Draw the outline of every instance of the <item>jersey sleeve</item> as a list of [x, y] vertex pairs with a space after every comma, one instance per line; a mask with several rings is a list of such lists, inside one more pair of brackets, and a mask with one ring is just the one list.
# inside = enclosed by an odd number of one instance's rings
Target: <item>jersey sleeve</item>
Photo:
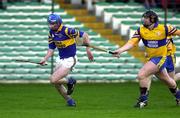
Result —
[[141, 39], [140, 30], [140, 28], [138, 28], [132, 37], [132, 38], [136, 38]]
[[49, 49], [55, 49], [56, 47], [55, 43], [53, 41], [52, 35], [49, 31], [48, 38], [48, 43]]
[[134, 34], [131, 39], [128, 40], [128, 43], [133, 45], [136, 46], [137, 46], [141, 38], [140, 32], [140, 28], [138, 28]]
[[65, 31], [66, 35], [67, 35], [72, 38], [81, 37], [83, 36], [84, 32], [74, 28], [66, 28]]
[[177, 31], [177, 28], [171, 25], [167, 26], [168, 28], [168, 33], [169, 37], [171, 35], [173, 35], [173, 33]]
[[129, 39], [127, 43], [131, 44], [135, 46], [137, 46], [140, 40], [137, 38], [131, 38], [130, 41]]

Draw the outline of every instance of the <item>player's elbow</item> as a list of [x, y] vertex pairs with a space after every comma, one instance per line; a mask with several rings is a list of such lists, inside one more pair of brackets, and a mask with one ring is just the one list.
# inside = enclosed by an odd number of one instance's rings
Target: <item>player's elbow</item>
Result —
[[83, 40], [84, 38], [83, 43], [89, 44], [90, 42], [90, 41], [89, 37], [87, 33], [84, 33], [83, 36]]
[[83, 38], [86, 39], [90, 36], [85, 32], [83, 34]]

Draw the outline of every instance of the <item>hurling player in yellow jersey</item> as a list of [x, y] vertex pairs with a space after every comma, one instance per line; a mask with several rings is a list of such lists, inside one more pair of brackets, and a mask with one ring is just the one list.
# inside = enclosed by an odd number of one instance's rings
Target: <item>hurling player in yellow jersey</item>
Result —
[[142, 23], [143, 25], [139, 27], [133, 36], [125, 45], [118, 49], [114, 51], [114, 56], [118, 58], [120, 54], [132, 48], [138, 44], [140, 40], [142, 40], [145, 47], [146, 57], [147, 60], [143, 67], [140, 70], [137, 76], [137, 78], [139, 81], [140, 91], [140, 95], [137, 103], [134, 107], [142, 108], [146, 106], [147, 106], [148, 100], [148, 93], [147, 91], [149, 79], [148, 77], [154, 74], [155, 75], [166, 84], [171, 92], [175, 97], [176, 99], [177, 105], [180, 105], [180, 92], [175, 81], [168, 74], [166, 68], [166, 63], [167, 49], [168, 51], [167, 44], [167, 36], [170, 35], [179, 35], [180, 37], [180, 31], [175, 28], [171, 26], [167, 26], [167, 27], [162, 24], [158, 24], [158, 17], [156, 13], [152, 11], [146, 11], [142, 16]]
[[[90, 42], [90, 40], [88, 34], [82, 31], [77, 30], [73, 28], [69, 28], [63, 25], [62, 20], [60, 16], [56, 14], [50, 14], [47, 19], [48, 25], [50, 30], [49, 33], [49, 37], [48, 41], [49, 45], [49, 48], [46, 55], [45, 56], [40, 62], [43, 66], [47, 60], [53, 55], [55, 49], [57, 49], [59, 53], [59, 58], [56, 60], [57, 62], [55, 69], [53, 73], [50, 78], [50, 82], [55, 85], [55, 86], [58, 91], [63, 97], [66, 101], [68, 106], [76, 106], [76, 105], [75, 101], [71, 98], [70, 94], [72, 94], [74, 87], [76, 83], [76, 80], [71, 77], [68, 80], [64, 79], [70, 72], [75, 65], [77, 61], [76, 52], [76, 43], [75, 38], [81, 37], [83, 38], [83, 42], [89, 44]], [[87, 55], [90, 61], [94, 60], [93, 59], [93, 56], [89, 48], [87, 47], [86, 49]], [[63, 84], [67, 84], [67, 90], [65, 87]]]

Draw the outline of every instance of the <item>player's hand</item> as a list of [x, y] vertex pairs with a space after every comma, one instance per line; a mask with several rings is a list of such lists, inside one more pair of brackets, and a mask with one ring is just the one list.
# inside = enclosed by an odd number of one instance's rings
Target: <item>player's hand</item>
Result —
[[46, 65], [46, 61], [47, 60], [43, 59], [38, 63], [43, 66]]
[[115, 57], [120, 58], [120, 54], [119, 50], [114, 50], [116, 51], [111, 51], [113, 52], [112, 56]]
[[92, 61], [94, 61], [94, 58], [92, 53], [89, 48], [86, 48], [87, 55], [89, 60]]

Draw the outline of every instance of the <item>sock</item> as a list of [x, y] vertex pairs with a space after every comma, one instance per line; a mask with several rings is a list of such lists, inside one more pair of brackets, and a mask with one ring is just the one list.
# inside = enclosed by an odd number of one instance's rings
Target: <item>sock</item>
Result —
[[177, 93], [178, 89], [177, 87], [173, 88], [169, 88], [170, 92], [174, 95]]
[[173, 95], [174, 95], [176, 99], [180, 99], [180, 90], [176, 87], [174, 88], [169, 88], [169, 89]]
[[140, 94], [139, 101], [144, 102], [148, 100], [148, 94], [149, 92], [146, 87], [140, 87]]
[[148, 92], [146, 87], [140, 87], [140, 92], [141, 96], [146, 95], [148, 95]]

